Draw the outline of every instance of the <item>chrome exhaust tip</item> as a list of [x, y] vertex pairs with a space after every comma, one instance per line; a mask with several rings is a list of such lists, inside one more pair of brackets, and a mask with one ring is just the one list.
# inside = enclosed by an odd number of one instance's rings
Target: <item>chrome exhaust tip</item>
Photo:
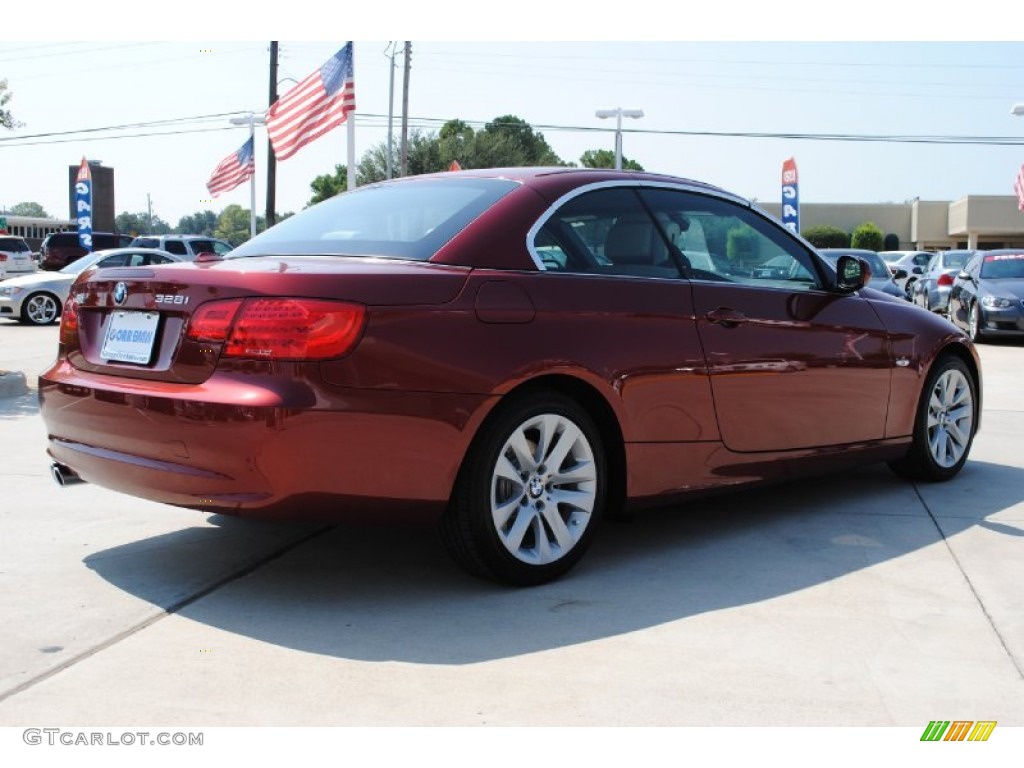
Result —
[[85, 482], [67, 466], [54, 462], [50, 466], [51, 475], [56, 483], [62, 487]]

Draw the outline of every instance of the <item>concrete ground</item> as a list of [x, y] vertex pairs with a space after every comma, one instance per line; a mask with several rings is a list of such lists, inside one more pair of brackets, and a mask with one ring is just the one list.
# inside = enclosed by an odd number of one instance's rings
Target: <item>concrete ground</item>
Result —
[[[161, 506], [83, 484], [60, 490], [48, 476], [44, 431], [33, 393], [0, 401], [0, 616], [0, 725], [457, 725], [660, 725], [925, 726], [934, 719], [997, 720], [1000, 726], [1024, 726], [1024, 395], [1019, 385], [1024, 345], [981, 345], [985, 382], [983, 427], [964, 472], [946, 485], [914, 485], [894, 477], [884, 466], [642, 514], [632, 523], [608, 523], [580, 566], [560, 582], [529, 590], [505, 589], [467, 577], [450, 562], [432, 529], [293, 526], [248, 522]], [[30, 385], [52, 356], [57, 331], [0, 323], [0, 368], [25, 370]]]

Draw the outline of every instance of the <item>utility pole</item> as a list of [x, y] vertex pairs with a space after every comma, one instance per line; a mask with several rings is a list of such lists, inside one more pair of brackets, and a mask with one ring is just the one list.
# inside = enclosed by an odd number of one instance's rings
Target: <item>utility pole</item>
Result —
[[397, 45], [395, 41], [389, 42], [390, 53], [389, 60], [390, 64], [389, 79], [388, 133], [386, 165], [386, 178], [389, 180], [393, 178], [393, 106], [394, 84], [395, 55], [397, 51]]
[[[265, 225], [267, 229], [275, 224], [276, 218], [275, 208], [276, 204], [276, 157], [268, 134], [266, 181], [266, 200]], [[270, 41], [270, 64], [269, 97], [268, 107], [272, 107], [278, 98], [277, 86], [278, 78], [278, 41]]]
[[151, 198], [150, 193], [147, 193], [148, 226], [149, 233], [153, 233], [153, 228], [152, 209]]
[[408, 104], [410, 69], [411, 69], [411, 42], [406, 40], [404, 50], [405, 59], [404, 64], [403, 97], [402, 111], [401, 140], [401, 167], [400, 176], [405, 177], [408, 172]]

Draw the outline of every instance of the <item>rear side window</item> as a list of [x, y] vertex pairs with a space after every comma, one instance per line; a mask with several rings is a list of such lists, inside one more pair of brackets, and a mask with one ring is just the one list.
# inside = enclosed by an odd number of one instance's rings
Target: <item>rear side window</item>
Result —
[[47, 248], [63, 248], [75, 246], [79, 245], [77, 233], [59, 233], [51, 235], [44, 241], [43, 245]]
[[105, 234], [101, 234], [93, 233], [93, 250], [102, 250], [115, 248], [126, 247], [130, 244], [131, 238], [125, 235]]
[[169, 240], [165, 242], [164, 250], [173, 254], [180, 255], [187, 255], [187, 250], [183, 241]]
[[500, 179], [454, 178], [450, 179], [427, 179], [370, 185], [328, 200], [283, 221], [230, 252], [227, 258], [267, 255], [308, 254], [316, 255], [373, 256], [425, 261], [430, 259], [439, 249], [473, 220], [518, 186], [517, 182]]

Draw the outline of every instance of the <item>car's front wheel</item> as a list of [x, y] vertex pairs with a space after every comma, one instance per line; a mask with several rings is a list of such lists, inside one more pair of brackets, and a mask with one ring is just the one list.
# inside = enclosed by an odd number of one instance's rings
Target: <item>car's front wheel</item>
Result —
[[22, 322], [35, 325], [49, 325], [59, 318], [61, 307], [56, 297], [47, 293], [37, 293], [31, 295], [24, 300], [21, 311], [21, 318]]
[[600, 434], [588, 414], [572, 400], [552, 391], [511, 397], [474, 443], [459, 476], [450, 506], [442, 521], [442, 534], [447, 550], [460, 565], [479, 576], [519, 586], [537, 585], [560, 577], [579, 561], [593, 536], [602, 515], [607, 485], [605, 457]]
[[966, 462], [975, 434], [977, 422], [977, 387], [975, 379], [965, 363], [959, 357], [945, 356], [936, 361], [928, 376], [918, 404], [912, 445], [905, 457], [889, 464], [896, 473], [912, 479], [934, 481], [948, 480], [957, 474]]
[[981, 342], [983, 338], [980, 326], [980, 315], [977, 303], [976, 301], [971, 307], [968, 316], [968, 335], [972, 342]]

